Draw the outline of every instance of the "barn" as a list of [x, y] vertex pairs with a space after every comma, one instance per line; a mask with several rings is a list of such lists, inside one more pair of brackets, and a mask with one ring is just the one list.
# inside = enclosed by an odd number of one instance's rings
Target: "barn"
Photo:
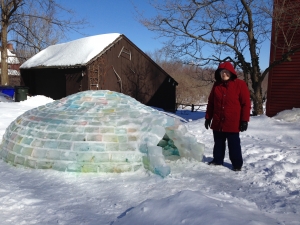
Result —
[[[266, 115], [271, 117], [284, 110], [295, 108], [300, 108], [300, 78], [299, 74], [300, 52], [298, 51], [288, 58], [288, 61], [280, 64], [270, 70], [268, 78], [268, 86], [266, 108]], [[278, 0], [273, 2], [275, 7], [280, 5], [278, 4], [286, 4], [286, 10], [282, 16], [280, 21], [279, 27], [275, 27], [274, 23], [279, 21], [273, 20], [273, 26], [272, 30], [271, 43], [275, 43], [277, 45], [271, 44], [270, 57], [270, 63], [281, 60], [285, 52], [288, 47], [286, 43], [287, 41], [296, 49], [300, 47], [300, 31], [298, 27], [294, 28], [288, 22], [293, 20], [291, 18], [296, 9], [297, 16], [298, 14], [300, 0], [283, 2]]]
[[179, 84], [167, 73], [123, 34], [115, 33], [110, 33], [82, 38], [69, 42], [50, 46], [38, 53], [21, 65], [20, 69], [23, 85], [28, 87], [28, 93], [31, 95], [43, 95], [56, 100], [81, 91], [90, 90], [110, 90], [126, 94], [147, 105], [161, 108], [165, 110], [174, 112], [176, 109], [176, 86]]

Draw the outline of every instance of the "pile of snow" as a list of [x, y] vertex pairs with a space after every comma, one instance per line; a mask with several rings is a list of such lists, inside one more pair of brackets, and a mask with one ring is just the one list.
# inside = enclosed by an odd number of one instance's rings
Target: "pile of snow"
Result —
[[279, 113], [275, 116], [272, 118], [285, 121], [289, 122], [293, 122], [300, 121], [300, 108], [294, 108], [291, 110], [285, 110]]
[[0, 102], [13, 102], [13, 99], [8, 95], [0, 92]]
[[38, 106], [53, 102], [54, 100], [51, 98], [41, 95], [37, 95], [35, 96], [27, 96], [27, 100], [21, 101], [20, 104], [23, 105], [35, 107], [39, 107]]
[[[188, 191], [183, 191], [164, 199], [153, 199], [147, 200], [135, 207], [130, 209], [118, 217], [117, 221], [114, 221], [113, 225], [132, 225], [134, 220], [134, 224], [157, 224], [161, 225], [170, 224], [175, 225], [190, 224], [201, 225], [199, 224], [220, 225], [278, 225], [278, 222], [274, 219], [266, 215], [262, 214], [255, 204], [246, 201], [241, 203], [239, 199], [219, 193], [214, 197], [204, 195], [200, 192], [195, 192], [186, 190]], [[215, 213], [215, 218], [210, 217]], [[230, 217], [227, 215], [233, 215]]]

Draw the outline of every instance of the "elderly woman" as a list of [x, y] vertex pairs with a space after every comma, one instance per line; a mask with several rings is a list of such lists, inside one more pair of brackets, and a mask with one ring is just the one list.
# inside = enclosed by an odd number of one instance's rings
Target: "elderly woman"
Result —
[[208, 103], [205, 118], [205, 126], [207, 130], [210, 127], [213, 131], [214, 140], [213, 159], [209, 164], [212, 165], [223, 165], [225, 155], [226, 139], [228, 143], [229, 157], [232, 163], [232, 169], [235, 171], [240, 171], [242, 167], [243, 163], [239, 133], [247, 130], [251, 107], [250, 98], [250, 94], [247, 85], [244, 81], [237, 79], [237, 75], [235, 70], [230, 62], [225, 62], [220, 64], [218, 68], [215, 72], [215, 81], [208, 99]]

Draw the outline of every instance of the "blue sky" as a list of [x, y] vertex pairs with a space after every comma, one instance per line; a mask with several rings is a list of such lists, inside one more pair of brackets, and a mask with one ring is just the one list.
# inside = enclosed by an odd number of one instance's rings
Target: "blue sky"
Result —
[[[76, 12], [78, 18], [84, 18], [91, 24], [81, 31], [89, 36], [107, 33], [119, 33], [123, 34], [127, 37], [142, 50], [145, 52], [152, 52], [156, 49], [160, 49], [162, 46], [162, 41], [155, 38], [157, 35], [147, 29], [137, 21], [134, 6], [135, 4], [140, 9], [145, 9], [144, 13], [151, 16], [151, 9], [148, 5], [145, 0], [71, 0], [61, 0], [61, 5], [65, 6], [70, 9]], [[75, 33], [69, 33], [69, 40], [73, 40], [84, 37], [82, 35]]]
[[[161, 49], [163, 45], [163, 39], [157, 38], [157, 34], [151, 31], [150, 31], [137, 21], [136, 16], [135, 6], [147, 16], [155, 15], [155, 11], [149, 5], [147, 0], [59, 0], [60, 4], [72, 10], [77, 14], [78, 18], [84, 18], [91, 24], [81, 31], [89, 36], [107, 33], [122, 33], [127, 37], [144, 52], [153, 52], [154, 50]], [[267, 41], [261, 50], [260, 61], [261, 69], [265, 69], [268, 65], [269, 59], [270, 43]], [[85, 36], [75, 33], [71, 33], [68, 35], [69, 41], [84, 37]]]

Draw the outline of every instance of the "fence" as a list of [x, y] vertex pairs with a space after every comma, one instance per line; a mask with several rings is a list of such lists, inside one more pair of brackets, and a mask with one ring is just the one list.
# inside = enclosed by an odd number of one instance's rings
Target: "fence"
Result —
[[177, 107], [177, 110], [181, 105], [182, 110], [183, 109], [189, 106], [190, 108], [191, 106], [191, 112], [197, 111], [199, 110], [201, 106], [207, 106], [207, 103], [199, 104], [201, 105], [188, 104], [176, 103]]

